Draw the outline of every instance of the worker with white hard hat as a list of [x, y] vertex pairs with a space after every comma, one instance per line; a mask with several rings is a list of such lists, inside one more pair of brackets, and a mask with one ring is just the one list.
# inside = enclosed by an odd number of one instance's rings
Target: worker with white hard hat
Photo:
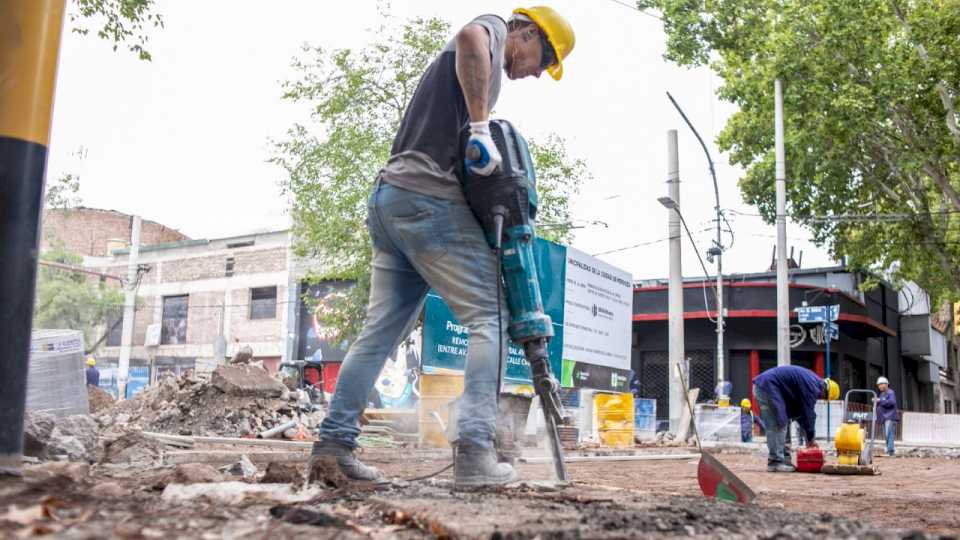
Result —
[[894, 443], [894, 439], [896, 426], [899, 416], [897, 408], [895, 391], [889, 385], [889, 380], [882, 376], [877, 379], [877, 385], [880, 395], [876, 398], [877, 416], [876, 420], [884, 425], [884, 430], [886, 442], [886, 454], [891, 457], [895, 454]]

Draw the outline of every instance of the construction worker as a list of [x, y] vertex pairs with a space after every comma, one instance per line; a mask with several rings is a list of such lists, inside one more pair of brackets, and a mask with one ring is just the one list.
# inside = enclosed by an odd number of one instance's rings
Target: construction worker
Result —
[[765, 427], [762, 420], [752, 412], [752, 405], [749, 399], [744, 398], [740, 403], [741, 409], [741, 415], [740, 419], [741, 423], [741, 439], [743, 443], [752, 442], [753, 438], [753, 427], [756, 423], [761, 429], [765, 429]]
[[91, 356], [86, 359], [86, 365], [87, 367], [85, 371], [86, 379], [86, 384], [90, 386], [99, 386], [100, 375], [99, 371], [96, 367], [96, 362], [95, 357]]
[[[319, 430], [320, 439], [313, 448], [311, 461], [333, 456], [347, 478], [377, 481], [380, 472], [354, 458], [359, 417], [367, 403], [367, 397], [387, 359], [414, 326], [430, 287], [441, 294], [469, 335], [454, 474], [457, 486], [482, 486], [506, 483], [516, 478], [512, 466], [498, 462], [494, 448], [499, 350], [506, 345], [507, 310], [498, 321], [497, 261], [465, 199], [458, 176], [465, 164], [474, 175], [489, 176], [503, 161], [489, 131], [490, 113], [497, 101], [503, 73], [512, 80], [549, 73], [555, 81], [563, 77], [563, 62], [574, 47], [575, 37], [570, 24], [550, 7], [517, 8], [507, 22], [495, 15], [482, 15], [464, 26], [429, 65], [405, 111], [388, 160], [375, 182], [369, 199], [367, 225], [373, 245], [371, 290], [364, 327], [344, 360], [330, 408]], [[467, 147], [476, 147], [481, 158], [466, 164], [460, 137], [469, 128]]]
[[803, 432], [807, 447], [815, 447], [815, 423], [816, 417], [815, 406], [818, 399], [828, 398], [834, 400], [839, 398], [840, 391], [837, 383], [829, 379], [823, 379], [810, 370], [799, 366], [785, 365], [770, 369], [753, 378], [753, 391], [760, 410], [760, 416], [765, 426], [768, 451], [768, 472], [792, 472], [796, 469], [792, 465], [787, 444], [789, 423], [796, 420]]
[[880, 395], [876, 398], [877, 416], [876, 420], [884, 425], [884, 431], [886, 443], [886, 454], [891, 457], [895, 454], [894, 441], [896, 426], [899, 417], [897, 407], [895, 391], [889, 385], [889, 380], [882, 376], [877, 379], [877, 385]]

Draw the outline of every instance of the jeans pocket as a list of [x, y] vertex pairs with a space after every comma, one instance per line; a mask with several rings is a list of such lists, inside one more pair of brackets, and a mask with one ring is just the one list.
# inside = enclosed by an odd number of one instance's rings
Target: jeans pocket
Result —
[[430, 264], [438, 260], [446, 254], [448, 249], [448, 240], [452, 232], [449, 217], [449, 209], [447, 201], [424, 197], [409, 200], [404, 209], [396, 214], [389, 217], [390, 224], [401, 241], [405, 255], [414, 263]]

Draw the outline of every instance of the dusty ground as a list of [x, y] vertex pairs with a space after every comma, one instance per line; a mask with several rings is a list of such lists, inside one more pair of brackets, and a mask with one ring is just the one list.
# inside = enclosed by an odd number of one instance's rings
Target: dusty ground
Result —
[[[377, 487], [356, 485], [320, 490], [307, 502], [284, 503], [256, 498], [229, 502], [195, 499], [177, 503], [161, 496], [163, 470], [119, 466], [31, 465], [24, 480], [0, 480], [0, 537], [26, 537], [42, 534], [63, 538], [495, 538], [662, 538], [666, 537], [759, 538], [909, 538], [911, 530], [949, 537], [960, 529], [957, 509], [960, 502], [960, 460], [933, 458], [881, 459], [882, 477], [836, 477], [796, 474], [766, 474], [762, 456], [724, 453], [718, 457], [758, 492], [757, 505], [744, 506], [708, 501], [699, 496], [693, 461], [569, 463], [575, 485], [560, 489], [535, 482], [549, 475], [550, 466], [520, 464], [521, 477], [528, 483], [486, 493], [452, 492], [448, 472], [431, 481]], [[381, 467], [389, 476], [407, 478], [430, 472], [444, 465], [445, 454], [407, 449], [368, 449], [362, 458]]]

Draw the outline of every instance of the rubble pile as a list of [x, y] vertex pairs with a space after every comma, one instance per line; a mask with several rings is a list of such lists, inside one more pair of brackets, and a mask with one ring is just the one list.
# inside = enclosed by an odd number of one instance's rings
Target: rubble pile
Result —
[[87, 385], [89, 409], [91, 414], [95, 414], [106, 410], [110, 408], [114, 405], [115, 401], [110, 393], [96, 386], [91, 385]]
[[98, 443], [97, 445], [98, 429], [97, 423], [89, 415], [74, 415], [59, 417], [46, 412], [36, 411], [27, 411], [24, 424], [24, 455], [44, 460], [94, 461], [97, 457]]
[[208, 382], [188, 376], [178, 377], [166, 376], [154, 386], [143, 390], [132, 399], [120, 402], [95, 417], [107, 433], [118, 436], [130, 430], [152, 431], [180, 435], [236, 437], [254, 437], [267, 430], [293, 422], [307, 429], [316, 428], [324, 414], [313, 406], [304, 392], [290, 390], [260, 367], [252, 365], [228, 365], [216, 367]]

